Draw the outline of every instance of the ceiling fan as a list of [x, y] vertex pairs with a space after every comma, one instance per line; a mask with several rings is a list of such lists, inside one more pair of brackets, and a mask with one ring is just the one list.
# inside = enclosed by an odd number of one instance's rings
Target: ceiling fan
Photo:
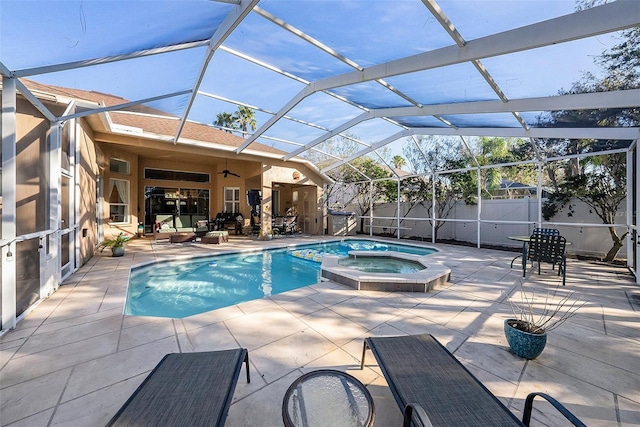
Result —
[[241, 176], [237, 174], [232, 172], [228, 169], [228, 159], [225, 159], [226, 163], [225, 164], [225, 169], [220, 172], [219, 173], [219, 174], [223, 174], [223, 177], [226, 178], [230, 175], [237, 177], [239, 177]]

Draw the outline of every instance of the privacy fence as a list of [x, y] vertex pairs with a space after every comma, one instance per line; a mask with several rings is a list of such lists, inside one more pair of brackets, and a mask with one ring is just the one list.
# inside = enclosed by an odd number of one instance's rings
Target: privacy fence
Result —
[[[437, 219], [443, 224], [436, 232], [437, 239], [477, 245], [479, 240], [481, 247], [493, 246], [511, 248], [521, 248], [521, 243], [509, 240], [509, 236], [529, 235], [539, 222], [539, 210], [538, 199], [531, 198], [500, 200], [482, 200], [481, 206], [457, 202], [446, 218]], [[543, 227], [559, 229], [571, 244], [567, 250], [569, 254], [603, 258], [613, 244], [608, 228], [588, 205], [575, 198], [549, 221], [540, 218]], [[356, 230], [375, 235], [383, 234], [408, 239], [432, 241], [433, 229], [427, 208], [420, 205], [411, 207], [408, 203], [386, 203], [374, 205], [373, 212], [359, 217], [357, 221]], [[621, 208], [616, 214], [616, 229], [618, 236], [627, 232], [627, 221], [624, 201]], [[624, 246], [619, 252], [617, 258], [627, 259], [628, 237]], [[359, 212], [356, 206], [347, 206], [345, 210]], [[363, 227], [361, 231], [360, 222], [361, 218]]]

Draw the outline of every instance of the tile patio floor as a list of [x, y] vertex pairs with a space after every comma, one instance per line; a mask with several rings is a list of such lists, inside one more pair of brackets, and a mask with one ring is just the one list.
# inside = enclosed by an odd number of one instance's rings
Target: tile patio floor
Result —
[[[171, 319], [123, 316], [122, 311], [129, 267], [138, 263], [180, 255], [264, 246], [265, 242], [234, 238], [225, 245], [159, 244], [143, 239], [131, 241], [122, 259], [99, 254], [66, 281], [64, 285], [0, 339], [0, 424], [14, 426], [103, 426], [166, 353], [246, 347], [249, 351], [252, 381], [248, 385], [240, 375], [226, 426], [281, 426], [281, 401], [287, 387], [301, 374], [319, 368], [342, 369], [363, 381], [375, 398], [377, 427], [401, 426], [401, 414], [372, 355], [367, 356], [368, 367], [358, 370], [364, 336], [432, 333], [509, 408], [520, 417], [525, 396], [532, 391], [545, 391], [558, 399], [590, 426], [640, 426], [640, 308], [630, 303], [640, 292], [625, 268], [568, 260], [567, 287], [589, 302], [578, 315], [550, 334], [546, 350], [534, 362], [521, 359], [510, 353], [503, 334], [503, 320], [512, 313], [504, 297], [518, 289], [521, 270], [508, 268], [515, 253], [437, 244], [441, 252], [433, 257], [453, 269], [450, 282], [427, 294], [359, 292], [328, 281], [278, 295], [182, 319]], [[542, 275], [529, 274], [525, 282], [535, 286], [559, 282], [555, 273], [543, 267]], [[543, 405], [533, 414], [539, 425], [559, 425], [555, 414]], [[313, 240], [299, 237], [274, 240], [271, 245]]]

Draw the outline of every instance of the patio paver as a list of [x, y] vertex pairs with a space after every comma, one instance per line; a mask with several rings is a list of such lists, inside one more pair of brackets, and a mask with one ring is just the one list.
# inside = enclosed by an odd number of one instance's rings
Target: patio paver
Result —
[[[626, 268], [569, 259], [566, 287], [589, 302], [576, 316], [550, 334], [546, 350], [535, 361], [522, 360], [510, 352], [502, 331], [503, 320], [512, 314], [506, 299], [520, 285], [521, 269], [508, 267], [514, 253], [449, 245], [435, 245], [442, 251], [434, 257], [453, 269], [451, 281], [427, 294], [371, 292], [359, 292], [332, 282], [323, 282], [300, 289], [182, 319], [123, 316], [122, 312], [129, 267], [140, 262], [319, 240], [314, 237], [289, 237], [266, 242], [237, 238], [224, 245], [160, 244], [148, 239], [132, 240], [123, 259], [100, 253], [67, 280], [62, 287], [25, 317], [16, 328], [0, 337], [0, 424], [10, 426], [103, 426], [166, 353], [214, 350], [241, 346], [249, 349], [252, 383], [239, 380], [226, 426], [282, 426], [280, 407], [286, 389], [298, 376], [315, 369], [338, 369], [350, 373], [367, 385], [376, 403], [376, 426], [401, 425], [401, 415], [377, 365], [371, 361], [361, 372], [358, 365], [365, 336], [432, 333], [503, 402], [519, 416], [528, 391], [545, 391], [564, 403], [590, 426], [640, 426], [640, 308], [632, 306], [628, 295], [640, 291]], [[526, 283], [539, 287], [560, 282], [554, 271], [543, 268], [543, 274], [528, 274]], [[559, 418], [543, 404], [533, 417], [545, 425], [555, 425]]]

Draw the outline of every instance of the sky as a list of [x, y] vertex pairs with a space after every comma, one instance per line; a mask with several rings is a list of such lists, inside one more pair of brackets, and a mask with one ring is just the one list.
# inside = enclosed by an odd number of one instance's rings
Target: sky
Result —
[[[231, 10], [232, 5], [205, 0], [79, 1], [25, 1], [3, 0], [0, 4], [0, 62], [11, 70], [25, 73], [29, 78], [45, 83], [118, 95], [130, 100], [137, 100], [192, 88], [206, 56], [207, 48], [202, 47], [68, 70], [31, 75], [30, 69], [131, 53], [136, 51], [208, 38]], [[213, 56], [199, 89], [206, 95], [196, 97], [188, 119], [211, 124], [219, 112], [234, 112], [238, 108], [231, 100], [255, 107], [259, 127], [310, 82], [352, 71], [351, 67], [255, 13], [250, 13]], [[258, 3], [260, 7], [363, 67], [451, 45], [452, 40], [419, 0], [292, 1], [288, 0], [268, 0]], [[584, 71], [597, 72], [592, 60], [615, 42], [611, 35], [592, 38], [483, 60], [483, 64], [510, 99], [553, 95], [580, 79]], [[441, 0], [438, 4], [466, 41], [570, 13], [576, 5], [570, 0]], [[496, 95], [471, 64], [458, 65], [388, 78], [386, 82], [423, 104], [432, 104], [496, 99]], [[362, 110], [323, 93], [316, 93], [299, 104], [286, 115], [316, 126], [311, 127], [283, 119], [264, 134], [276, 139], [304, 144], [360, 114]], [[409, 105], [407, 101], [373, 81], [337, 89], [333, 92], [371, 108]], [[401, 129], [382, 120], [371, 120], [348, 131], [368, 145], [397, 133]], [[183, 94], [151, 105], [181, 117], [190, 97]], [[240, 58], [233, 52], [240, 52], [297, 78], [290, 78]], [[291, 152], [298, 146], [264, 139], [260, 141]], [[487, 126], [505, 122], [505, 117], [484, 117], [479, 123]], [[392, 144], [392, 152], [400, 153], [400, 142]], [[481, 118], [451, 117], [462, 122]]]

